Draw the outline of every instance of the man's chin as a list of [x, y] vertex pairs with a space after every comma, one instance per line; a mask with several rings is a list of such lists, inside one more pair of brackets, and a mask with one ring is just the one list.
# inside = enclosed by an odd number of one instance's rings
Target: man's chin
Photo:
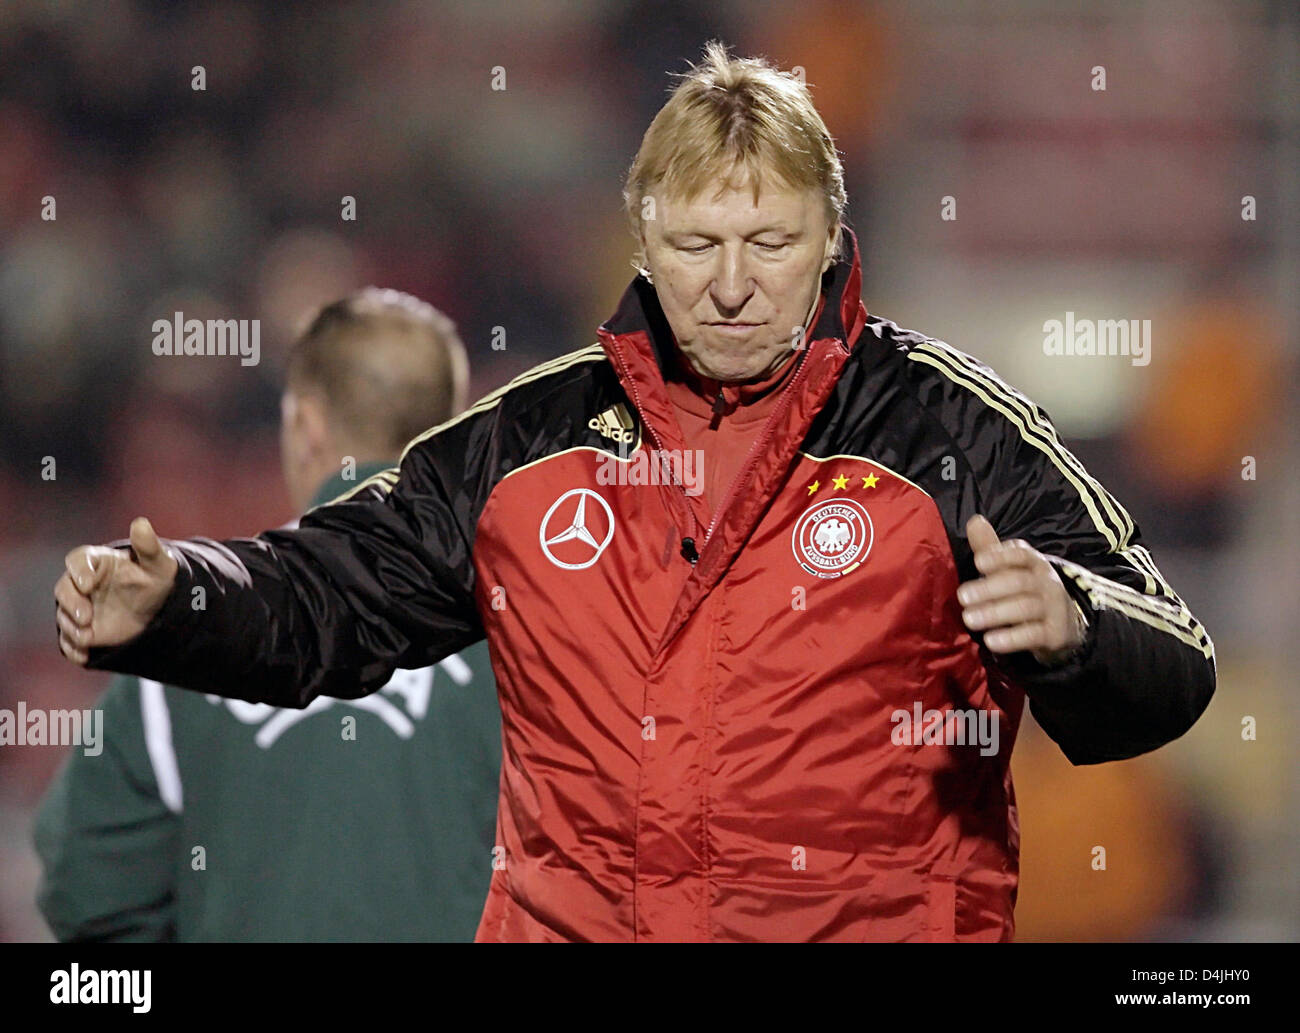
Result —
[[760, 381], [774, 373], [784, 359], [788, 359], [788, 355], [773, 356], [763, 361], [749, 361], [749, 363], [722, 363], [710, 364], [710, 372], [702, 372], [703, 376], [726, 383], [743, 383], [747, 381]]
[[789, 357], [790, 352], [783, 348], [778, 352], [768, 353], [762, 356], [745, 355], [739, 356], [713, 353], [690, 358], [692, 367], [701, 375], [712, 380], [730, 383], [761, 379], [769, 375]]

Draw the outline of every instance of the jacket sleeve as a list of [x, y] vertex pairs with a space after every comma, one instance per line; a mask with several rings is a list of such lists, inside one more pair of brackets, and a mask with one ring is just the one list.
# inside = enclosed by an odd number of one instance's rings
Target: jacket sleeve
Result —
[[179, 848], [180, 820], [163, 802], [146, 748], [139, 683], [135, 678], [118, 677], [97, 705], [103, 714], [101, 753], [89, 757], [81, 747], [72, 750], [38, 807], [34, 832], [35, 846], [43, 868], [37, 891], [37, 906], [57, 938], [64, 942], [114, 941], [161, 942], [175, 939], [176, 863]]
[[490, 475], [499, 446], [497, 408], [477, 414], [475, 409], [411, 442], [398, 467], [375, 476], [342, 499], [310, 510], [293, 530], [279, 530], [244, 539], [167, 541], [179, 564], [175, 587], [145, 631], [124, 646], [90, 650], [88, 666], [132, 673], [189, 689], [299, 709], [321, 694], [352, 699], [381, 689], [396, 668], [426, 667], [482, 638], [483, 632], [475, 606], [472, 552], [476, 518], [491, 484]]
[[1066, 588], [1083, 609], [1090, 626], [1082, 652], [1061, 667], [1044, 667], [1025, 652], [998, 657], [994, 660], [1027, 694], [1034, 717], [1075, 765], [1129, 758], [1158, 747], [1184, 734], [1207, 707], [1216, 686], [1215, 650], [1208, 634], [1158, 570], [1131, 516], [1064, 446], [1045, 411], [1021, 395], [1014, 394], [997, 421], [999, 437], [986, 467], [990, 473], [980, 492], [989, 519], [1002, 540], [1022, 538], [1053, 562]]

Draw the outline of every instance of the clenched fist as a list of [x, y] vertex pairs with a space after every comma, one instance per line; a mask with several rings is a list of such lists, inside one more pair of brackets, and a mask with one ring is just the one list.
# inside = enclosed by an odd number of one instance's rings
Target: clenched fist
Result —
[[137, 517], [130, 527], [131, 552], [105, 546], [81, 546], [67, 554], [64, 573], [54, 587], [60, 650], [72, 662], [83, 665], [88, 661], [88, 648], [121, 645], [138, 635], [162, 606], [174, 584], [178, 564], [157, 537], [148, 519]]
[[984, 631], [984, 645], [995, 654], [1029, 650], [1040, 664], [1051, 665], [1061, 662], [1084, 641], [1087, 625], [1082, 612], [1066, 590], [1055, 569], [1045, 557], [1020, 539], [1001, 543], [989, 520], [976, 514], [968, 523], [966, 528], [976, 567], [984, 576], [959, 586], [957, 596], [963, 608], [963, 619], [968, 629]]

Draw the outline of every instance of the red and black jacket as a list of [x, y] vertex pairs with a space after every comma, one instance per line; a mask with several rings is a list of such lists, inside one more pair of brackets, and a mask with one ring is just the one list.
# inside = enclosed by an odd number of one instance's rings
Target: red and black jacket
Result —
[[[717, 513], [671, 480], [609, 476], [646, 449], [670, 456], [684, 445], [661, 375], [673, 341], [651, 285], [637, 277], [595, 345], [541, 365], [410, 444], [397, 467], [303, 517], [299, 529], [222, 542], [170, 541], [180, 565], [176, 587], [146, 632], [125, 647], [91, 651], [90, 665], [275, 705], [304, 706], [319, 694], [354, 697], [380, 688], [395, 667], [422, 668], [487, 635], [504, 721], [497, 866], [478, 938], [485, 940], [731, 939], [1010, 939], [1019, 839], [1009, 759], [1023, 704], [1076, 764], [1132, 757], [1182, 735], [1206, 707], [1215, 687], [1213, 644], [1154, 564], [1131, 517], [1063, 445], [1045, 412], [968, 355], [874, 315], [862, 306], [856, 240], [852, 258], [826, 271], [821, 316], [758, 440]], [[971, 514], [985, 514], [1003, 539], [1022, 538], [1051, 558], [1090, 621], [1084, 651], [1064, 667], [1042, 668], [1025, 654], [997, 659], [965, 630], [955, 590], [976, 574], [963, 529]], [[948, 733], [994, 721], [997, 749]]]

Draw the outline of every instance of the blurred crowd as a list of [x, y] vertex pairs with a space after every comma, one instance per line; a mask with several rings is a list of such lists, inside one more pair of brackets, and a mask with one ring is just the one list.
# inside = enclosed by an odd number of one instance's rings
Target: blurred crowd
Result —
[[[294, 518], [281, 481], [276, 443], [282, 354], [313, 308], [370, 283], [426, 298], [456, 321], [470, 354], [474, 397], [539, 361], [588, 344], [633, 274], [620, 180], [672, 79], [711, 37], [803, 69], [846, 162], [851, 222], [862, 241], [867, 308], [976, 354], [1045, 406], [1086, 464], [1137, 517], [1163, 571], [1216, 638], [1221, 682], [1214, 706], [1189, 736], [1156, 756], [1090, 770], [1074, 769], [1031, 727], [1016, 756], [1025, 856], [1020, 918], [1024, 938], [1297, 937], [1297, 762], [1286, 746], [1298, 729], [1287, 705], [1297, 598], [1294, 382], [1297, 189], [1297, 84], [1276, 70], [1296, 55], [1294, 15], [1282, 4], [1103, 4], [1078, 17], [1024, 1], [969, 7], [909, 4], [557, 0], [473, 3], [346, 3], [9, 0], [0, 14], [0, 706], [88, 706], [105, 683], [57, 657], [49, 591], [70, 546], [124, 536], [131, 517], [146, 513], [162, 535], [246, 536]], [[52, 748], [0, 749], [0, 940], [47, 936], [31, 905], [30, 810], [61, 758]], [[1151, 318], [1155, 327], [1151, 365], [1044, 356], [1040, 325], [1071, 310], [1101, 318]], [[262, 360], [254, 367], [220, 355], [182, 360], [154, 355], [152, 324], [182, 311], [187, 318], [260, 319]], [[1103, 882], [1087, 866], [1087, 850], [1103, 835], [1118, 868]], [[1241, 741], [1242, 714], [1259, 718], [1260, 741]], [[955, 198], [956, 220], [940, 218], [943, 197]], [[1242, 218], [1243, 196], [1256, 198], [1258, 217]]]

